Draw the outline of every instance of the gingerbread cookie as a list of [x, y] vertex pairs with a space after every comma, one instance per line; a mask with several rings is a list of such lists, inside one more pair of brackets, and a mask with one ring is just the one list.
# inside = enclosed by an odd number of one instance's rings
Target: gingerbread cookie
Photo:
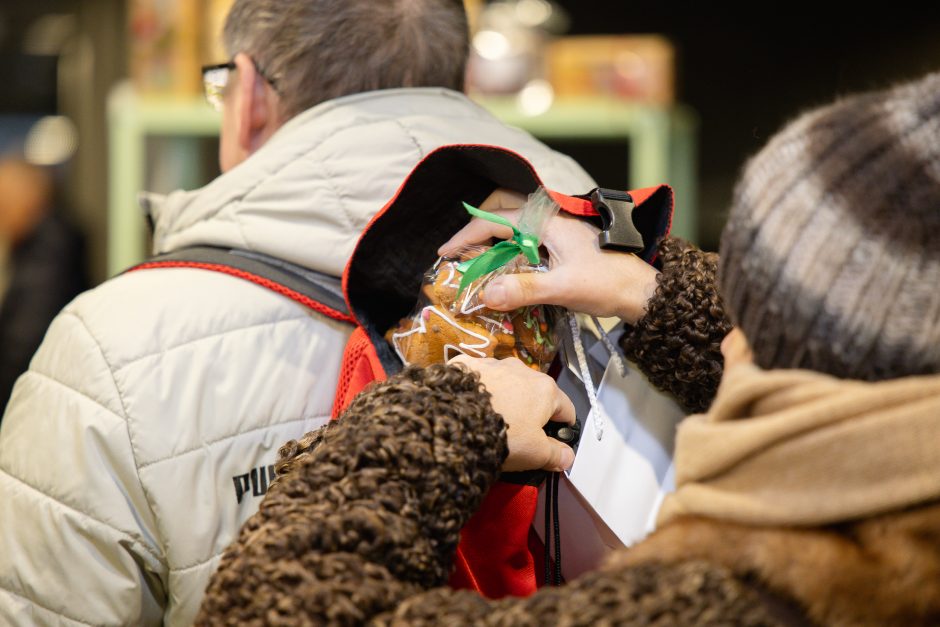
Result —
[[397, 352], [405, 363], [424, 366], [445, 362], [459, 354], [465, 354], [472, 357], [493, 357], [498, 343], [495, 336], [482, 325], [469, 319], [459, 319], [437, 306], [431, 305], [423, 308], [417, 318], [409, 322], [406, 328], [400, 327], [391, 333], [390, 339]]
[[455, 260], [441, 259], [437, 263], [433, 277], [433, 282], [426, 283], [422, 290], [431, 303], [441, 304], [446, 308], [450, 309], [450, 304], [454, 303], [457, 297], [461, 275], [456, 267], [462, 262]]
[[512, 319], [515, 330], [516, 346], [520, 353], [520, 358], [528, 364], [550, 361], [558, 350], [550, 329], [550, 325], [544, 308], [540, 306], [534, 307], [525, 307], [517, 311]]
[[426, 276], [423, 286], [421, 308], [413, 318], [402, 320], [397, 327], [386, 332], [386, 337], [404, 363], [424, 366], [436, 363], [443, 363], [459, 353], [474, 357], [517, 358], [535, 369], [547, 369], [557, 351], [553, 330], [544, 307], [527, 307], [508, 313], [488, 309], [479, 297], [486, 280], [476, 281], [458, 295], [461, 275], [458, 267], [464, 258], [452, 259], [440, 259]]

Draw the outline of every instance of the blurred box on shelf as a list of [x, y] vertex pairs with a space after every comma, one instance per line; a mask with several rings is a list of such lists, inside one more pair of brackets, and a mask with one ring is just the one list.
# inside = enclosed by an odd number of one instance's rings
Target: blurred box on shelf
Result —
[[657, 35], [626, 35], [622, 36], [573, 36], [558, 38], [551, 43], [548, 49], [549, 78], [555, 93], [559, 97], [612, 96], [632, 101], [664, 105], [673, 103], [675, 99], [675, 49], [667, 38]]
[[203, 63], [209, 64], [223, 63], [229, 59], [222, 42], [222, 35], [225, 19], [232, 5], [235, 0], [203, 0], [205, 4], [202, 33]]
[[463, 0], [464, 6], [467, 13], [469, 29], [471, 34], [476, 32], [480, 15], [483, 9], [484, 4], [483, 0]]
[[130, 73], [134, 86], [140, 93], [167, 95], [191, 95], [199, 91], [199, 49], [200, 44], [198, 3], [191, 0], [130, 0], [129, 12], [130, 50]]
[[205, 63], [223, 62], [227, 59], [221, 44], [222, 25], [233, 0], [129, 0], [130, 75], [135, 89], [145, 95], [192, 97], [202, 93], [200, 67]]

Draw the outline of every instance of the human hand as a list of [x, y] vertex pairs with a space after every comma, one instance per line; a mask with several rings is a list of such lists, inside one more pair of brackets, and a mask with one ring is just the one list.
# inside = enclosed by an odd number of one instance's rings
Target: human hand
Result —
[[722, 341], [720, 347], [721, 352], [724, 359], [724, 371], [726, 372], [735, 366], [742, 364], [753, 363], [753, 355], [746, 338], [743, 333], [738, 327], [734, 327], [725, 337]]
[[460, 355], [447, 362], [477, 373], [486, 389], [490, 393], [493, 409], [502, 416], [508, 428], [507, 435], [509, 454], [502, 467], [503, 471], [518, 471], [540, 469], [552, 471], [561, 471], [570, 468], [574, 461], [574, 452], [571, 447], [545, 434], [542, 428], [549, 420], [572, 424], [576, 421], [575, 409], [571, 401], [549, 376], [533, 370], [517, 359], [472, 358], [465, 355]]
[[[633, 325], [645, 314], [647, 303], [655, 291], [657, 271], [634, 255], [600, 249], [597, 237], [599, 230], [589, 223], [566, 214], [559, 214], [547, 223], [542, 243], [548, 251], [550, 271], [542, 273], [507, 274], [492, 279], [483, 290], [482, 298], [485, 305], [494, 310], [509, 311], [525, 305], [551, 304], [562, 306], [574, 311], [601, 317], [618, 317]], [[508, 240], [513, 234], [507, 227], [475, 217], [437, 251], [440, 256], [451, 256], [466, 246], [483, 243], [494, 237]], [[503, 216], [515, 223], [518, 219], [519, 209], [525, 202], [525, 196], [499, 188], [479, 208]]]

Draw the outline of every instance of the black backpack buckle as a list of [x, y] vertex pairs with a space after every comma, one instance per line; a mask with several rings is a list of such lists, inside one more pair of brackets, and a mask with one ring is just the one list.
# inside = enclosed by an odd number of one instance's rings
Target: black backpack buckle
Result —
[[602, 230], [598, 237], [600, 248], [631, 253], [638, 253], [644, 249], [645, 245], [641, 234], [634, 224], [632, 214], [635, 207], [632, 197], [628, 193], [609, 189], [598, 188], [589, 193], [589, 199], [600, 216]]

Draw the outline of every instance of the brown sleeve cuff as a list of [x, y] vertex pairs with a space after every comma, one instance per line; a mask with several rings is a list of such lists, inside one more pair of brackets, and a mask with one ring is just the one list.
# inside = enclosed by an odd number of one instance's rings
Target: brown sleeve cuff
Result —
[[661, 271], [654, 296], [649, 301], [646, 314], [633, 326], [627, 325], [621, 344], [627, 358], [634, 361], [656, 387], [673, 395], [688, 412], [703, 412], [710, 406], [720, 382], [723, 366], [720, 343], [732, 326], [725, 312], [717, 287], [717, 254], [704, 252], [684, 240], [669, 237], [660, 246]]

